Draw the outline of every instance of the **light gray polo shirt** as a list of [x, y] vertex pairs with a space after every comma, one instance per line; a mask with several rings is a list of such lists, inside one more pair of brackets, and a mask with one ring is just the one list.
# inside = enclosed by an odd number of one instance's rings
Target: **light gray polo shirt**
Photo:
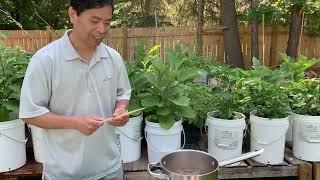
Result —
[[[57, 114], [70, 116], [77, 115], [94, 115], [102, 117], [107, 117], [111, 116], [115, 106], [116, 101], [124, 99], [130, 100], [131, 90], [125, 67], [122, 58], [118, 52], [102, 43], [97, 47], [92, 60], [88, 63], [81, 59], [79, 55], [73, 47], [69, 39], [68, 34], [70, 30], [65, 33], [63, 37], [49, 44], [41, 49], [32, 57], [25, 76], [21, 92], [20, 107], [19, 118], [28, 118], [40, 116], [50, 111]], [[121, 165], [120, 156], [116, 143], [116, 137], [114, 131], [114, 127], [106, 123], [90, 136], [86, 136], [78, 131], [69, 129], [45, 129], [43, 137], [46, 148], [46, 152], [43, 167], [43, 173], [46, 180], [70, 180], [97, 179], [105, 176], [119, 169]]]

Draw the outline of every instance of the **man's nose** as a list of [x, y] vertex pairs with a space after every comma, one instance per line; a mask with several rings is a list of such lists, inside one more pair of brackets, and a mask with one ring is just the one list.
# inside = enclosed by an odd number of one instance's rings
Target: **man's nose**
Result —
[[106, 33], [107, 26], [102, 22], [101, 24], [100, 22], [97, 28], [97, 31], [102, 34]]

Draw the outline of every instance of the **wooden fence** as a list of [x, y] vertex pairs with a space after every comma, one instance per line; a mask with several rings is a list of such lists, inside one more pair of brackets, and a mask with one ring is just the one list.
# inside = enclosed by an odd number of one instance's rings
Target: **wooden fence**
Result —
[[[159, 52], [161, 57], [164, 57], [164, 50], [173, 47], [177, 44], [181, 45], [183, 49], [190, 49], [195, 50], [197, 46], [197, 36], [196, 27], [162, 27], [158, 28], [123, 28], [111, 29], [108, 36], [104, 40], [105, 43], [118, 50], [126, 60], [133, 58], [134, 48], [135, 45], [140, 39], [148, 45], [153, 45], [157, 44], [161, 45]], [[278, 64], [281, 60], [279, 53], [284, 51], [285, 53], [288, 35], [288, 29], [283, 27], [266, 28], [263, 34], [260, 26], [259, 33], [259, 38], [260, 58], [265, 65], [273, 66]], [[59, 38], [64, 33], [44, 30], [37, 30], [35, 31], [8, 31], [8, 36], [4, 39], [0, 39], [5, 45], [14, 46], [20, 46], [28, 51], [34, 51]], [[223, 62], [225, 54], [224, 55], [223, 34], [222, 30], [216, 27], [205, 27], [202, 33], [203, 41], [203, 56], [219, 60]], [[299, 49], [299, 53], [310, 58], [316, 57], [320, 57], [320, 38], [310, 37], [304, 35], [301, 39], [301, 43]], [[245, 67], [250, 66], [251, 60], [251, 45], [250, 26], [240, 28], [240, 35]]]

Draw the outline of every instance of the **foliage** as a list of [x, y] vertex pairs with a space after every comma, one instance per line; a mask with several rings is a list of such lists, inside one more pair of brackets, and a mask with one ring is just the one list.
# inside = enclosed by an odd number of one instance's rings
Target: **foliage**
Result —
[[134, 0], [128, 1], [120, 0], [115, 2], [115, 8], [112, 25], [116, 27], [126, 26], [129, 27], [140, 27], [157, 26], [155, 25], [162, 26], [167, 26], [172, 24], [167, 20], [166, 15], [166, 9], [165, 7], [166, 1], [162, 0], [154, 0], [142, 1]]
[[232, 68], [227, 65], [210, 65], [209, 77], [216, 79], [219, 83], [213, 90], [214, 98], [213, 103], [214, 101], [214, 106], [213, 110], [218, 110], [215, 114], [217, 118], [230, 120], [235, 118], [233, 111], [243, 112], [246, 102], [250, 99], [247, 96], [246, 98], [244, 90], [240, 85], [239, 87], [239, 82], [241, 82], [242, 78], [246, 76], [246, 72], [239, 68]]
[[[48, 25], [56, 29], [60, 29], [65, 28], [69, 24], [67, 12], [67, 7], [70, 1], [66, 0], [57, 0], [53, 1], [39, 0], [29, 0], [27, 3], [21, 0], [12, 1], [6, 0], [2, 0], [0, 3], [0, 9], [8, 13], [13, 19], [22, 24], [23, 28], [27, 30], [32, 29], [46, 29]], [[4, 13], [0, 11], [0, 29], [20, 29], [14, 21]]]
[[151, 86], [147, 91], [139, 95], [141, 102], [142, 106], [148, 107], [145, 112], [152, 116], [150, 119], [151, 121], [160, 123], [161, 127], [168, 129], [174, 124], [179, 117], [191, 118], [195, 118], [196, 114], [189, 105], [190, 105], [190, 99], [187, 95], [186, 89], [182, 89], [183, 83], [190, 81], [194, 78], [198, 76], [198, 69], [192, 66], [188, 66], [188, 64], [192, 64], [190, 58], [183, 52], [179, 46], [176, 46], [175, 49], [169, 49], [167, 52], [167, 59], [163, 60], [159, 58], [153, 60], [150, 66], [150, 71], [146, 71], [145, 75]]
[[318, 80], [313, 80], [307, 79], [305, 80], [301, 80], [297, 82], [292, 82], [289, 88], [290, 105], [293, 112], [299, 114], [303, 115], [320, 116], [320, 81]]
[[[157, 55], [157, 50], [160, 49], [158, 45], [152, 47], [148, 49], [143, 43], [139, 42], [138, 43], [135, 47], [135, 57], [133, 60], [127, 61], [127, 64], [126, 64], [128, 75], [130, 82], [132, 90], [131, 98], [128, 109], [130, 111], [137, 109], [142, 107], [140, 99], [138, 98], [139, 94], [149, 88], [150, 86], [145, 76], [144, 72], [150, 70], [150, 66], [152, 61], [157, 58], [158, 54]], [[140, 114], [142, 112], [137, 112], [132, 114], [132, 116], [136, 116]]]
[[284, 85], [286, 84], [285, 75], [281, 70], [277, 69], [271, 69], [267, 67], [262, 65], [258, 59], [253, 58], [253, 64], [251, 69], [246, 72], [246, 76], [241, 83], [242, 88], [244, 88], [247, 96], [250, 97], [250, 101], [247, 104], [246, 111], [245, 113], [247, 114], [252, 111], [256, 111], [256, 115], [261, 117], [270, 118], [277, 118], [286, 117], [289, 111], [288, 98], [285, 86]]
[[304, 78], [304, 72], [316, 64], [320, 62], [318, 59], [309, 59], [306, 57], [301, 55], [296, 59], [294, 59], [285, 54], [281, 54], [283, 62], [280, 67], [281, 72], [285, 74], [286, 77], [284, 77], [288, 80], [298, 81]]
[[270, 26], [271, 25], [288, 25], [291, 20], [291, 11], [295, 8], [301, 8], [304, 14], [304, 18], [305, 22], [304, 26], [305, 30], [304, 30], [307, 34], [316, 36], [319, 35], [319, 23], [318, 23], [320, 8], [320, 2], [312, 0], [276, 0], [266, 1], [264, 0], [260, 2], [258, 7], [248, 10], [248, 17], [243, 19], [244, 22], [250, 22], [253, 20], [257, 20], [260, 24], [262, 21], [262, 16], [264, 15], [265, 24]]
[[207, 117], [207, 113], [213, 110], [214, 104], [212, 89], [212, 87], [205, 85], [207, 84], [186, 83], [186, 85], [182, 87], [187, 89], [186, 90], [190, 99], [190, 108], [194, 110], [196, 114], [195, 118], [186, 118], [186, 120], [189, 124], [193, 124], [195, 126], [199, 128], [203, 128]]
[[0, 102], [0, 121], [7, 121], [16, 118], [18, 113], [19, 108], [20, 90], [26, 69], [28, 64], [28, 60], [31, 56], [31, 54], [24, 52], [19, 49], [8, 48], [0, 44]]
[[291, 81], [298, 81], [304, 78], [304, 71], [306, 70], [318, 62], [319, 61], [314, 59], [310, 60], [303, 56], [301, 56], [295, 60], [282, 53], [283, 62], [278, 69], [271, 69], [262, 65], [259, 60], [253, 58], [253, 65], [251, 70], [248, 70], [242, 86], [247, 89], [247, 93], [251, 100], [246, 109], [250, 111], [255, 110], [257, 116], [268, 118], [278, 118], [287, 117], [289, 109], [289, 104], [290, 100], [288, 94], [288, 87]]
[[250, 98], [250, 100], [246, 108], [247, 111], [255, 111], [255, 115], [266, 118], [282, 118], [287, 117], [289, 110], [289, 100], [286, 88], [277, 83], [270, 83], [258, 78], [248, 80], [244, 81], [242, 87], [245, 88], [247, 93]]

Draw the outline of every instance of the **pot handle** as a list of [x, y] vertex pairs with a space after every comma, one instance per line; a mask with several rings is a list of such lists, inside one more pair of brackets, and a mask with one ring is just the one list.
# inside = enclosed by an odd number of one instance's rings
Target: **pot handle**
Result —
[[156, 178], [161, 179], [168, 179], [168, 176], [166, 174], [160, 173], [154, 173], [153, 171], [157, 169], [163, 170], [162, 169], [162, 167], [159, 162], [157, 163], [149, 163], [147, 167], [147, 170], [150, 175]]
[[264, 149], [260, 149], [260, 150], [253, 151], [243, 154], [239, 156], [233, 157], [229, 159], [224, 160], [220, 162], [219, 161], [219, 166], [223, 166], [228, 165], [233, 163], [238, 162], [242, 160], [243, 160], [257, 156], [263, 153], [264, 151]]

